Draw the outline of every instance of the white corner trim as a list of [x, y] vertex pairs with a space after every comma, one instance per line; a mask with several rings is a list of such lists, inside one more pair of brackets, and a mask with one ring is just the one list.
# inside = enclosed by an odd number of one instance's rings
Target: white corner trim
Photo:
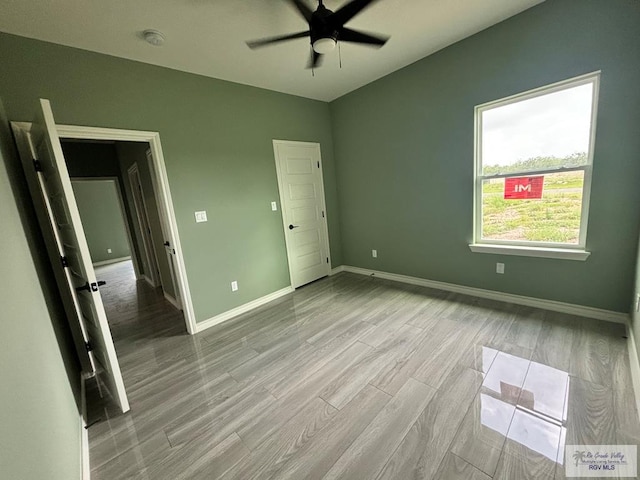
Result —
[[469, 244], [470, 250], [475, 253], [484, 253], [504, 255], [525, 256], [532, 257], [585, 261], [589, 257], [591, 253], [584, 250], [541, 247], [534, 247], [496, 244]]
[[121, 262], [129, 260], [131, 260], [132, 256], [127, 256], [123, 257], [120, 257], [92, 263], [94, 267], [104, 266], [107, 265]]
[[141, 277], [143, 279], [153, 288], [156, 288], [156, 286], [153, 282], [146, 274], [142, 274]]
[[162, 293], [164, 294], [164, 298], [176, 308], [176, 309], [181, 310], [181, 309], [175, 297], [172, 296], [165, 291]]
[[332, 269], [329, 274], [329, 276], [332, 276], [342, 272], [346, 270], [345, 269], [344, 265], [342, 265]]
[[640, 360], [636, 346], [634, 334], [631, 324], [628, 321], [626, 326], [627, 330], [627, 343], [629, 359], [633, 388], [635, 394], [636, 408], [639, 415], [640, 413]]
[[293, 292], [295, 290], [290, 286], [281, 289], [254, 300], [222, 313], [196, 324], [196, 332], [200, 332], [228, 320], [261, 306], [283, 296]]
[[550, 300], [524, 296], [477, 288], [424, 279], [420, 278], [349, 266], [344, 266], [344, 271], [363, 275], [379, 277], [390, 280], [468, 295], [483, 298], [538, 308], [585, 317], [616, 323], [627, 324], [628, 315], [624, 313]]
[[86, 387], [85, 382], [87, 377], [85, 373], [81, 371], [80, 380], [80, 401], [81, 405], [80, 418], [81, 459], [81, 476], [82, 480], [90, 480], [90, 455], [87, 425]]

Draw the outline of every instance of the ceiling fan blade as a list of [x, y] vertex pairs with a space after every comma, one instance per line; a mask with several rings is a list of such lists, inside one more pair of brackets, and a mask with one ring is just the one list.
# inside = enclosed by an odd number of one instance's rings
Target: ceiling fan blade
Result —
[[334, 25], [341, 26], [348, 22], [351, 19], [371, 4], [377, 0], [353, 0], [333, 13], [331, 16], [332, 21], [335, 22]]
[[376, 46], [380, 47], [384, 45], [390, 37], [377, 36], [355, 30], [342, 27], [339, 31], [338, 40], [341, 41], [358, 43]]
[[275, 43], [281, 42], [294, 39], [302, 38], [310, 36], [310, 31], [303, 31], [305, 32], [300, 32], [289, 34], [272, 37], [269, 37], [246, 42], [249, 48], [253, 49], [269, 45]]
[[323, 55], [316, 52], [312, 50], [307, 66], [308, 69], [312, 69], [317, 67], [322, 63], [322, 59]]
[[289, 0], [296, 8], [299, 12], [306, 20], [308, 22], [312, 21], [311, 20], [313, 11], [311, 9], [303, 0]]

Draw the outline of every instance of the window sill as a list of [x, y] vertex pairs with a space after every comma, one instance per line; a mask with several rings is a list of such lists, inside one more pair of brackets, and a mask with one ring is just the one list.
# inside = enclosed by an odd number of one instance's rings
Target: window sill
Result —
[[477, 253], [485, 253], [505, 255], [526, 256], [531, 257], [550, 258], [581, 261], [585, 261], [591, 253], [584, 250], [556, 248], [519, 246], [492, 244], [469, 244], [470, 251]]

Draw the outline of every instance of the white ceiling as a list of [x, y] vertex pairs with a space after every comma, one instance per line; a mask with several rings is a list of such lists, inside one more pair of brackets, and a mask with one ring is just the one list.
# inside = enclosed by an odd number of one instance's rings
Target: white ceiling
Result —
[[[324, 101], [330, 101], [537, 4], [544, 0], [378, 0], [346, 25], [352, 28], [389, 35], [391, 39], [380, 49], [345, 43], [341, 45], [342, 69], [338, 67], [338, 52], [327, 55], [313, 77], [306, 67], [310, 47], [308, 39], [300, 39], [251, 51], [245, 44], [246, 40], [306, 30], [307, 24], [287, 0], [0, 0], [0, 31], [38, 39], [240, 83]], [[158, 29], [166, 35], [164, 47], [153, 47], [142, 40], [139, 33], [146, 29]], [[347, 0], [324, 0], [328, 9], [337, 10]], [[314, 10], [316, 1], [306, 0]]]

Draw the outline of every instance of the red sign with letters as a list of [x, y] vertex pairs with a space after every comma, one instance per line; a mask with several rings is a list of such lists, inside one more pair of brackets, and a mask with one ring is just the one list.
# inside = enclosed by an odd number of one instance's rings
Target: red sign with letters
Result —
[[531, 177], [517, 177], [505, 178], [504, 199], [541, 199], [543, 190], [544, 176], [533, 176]]

